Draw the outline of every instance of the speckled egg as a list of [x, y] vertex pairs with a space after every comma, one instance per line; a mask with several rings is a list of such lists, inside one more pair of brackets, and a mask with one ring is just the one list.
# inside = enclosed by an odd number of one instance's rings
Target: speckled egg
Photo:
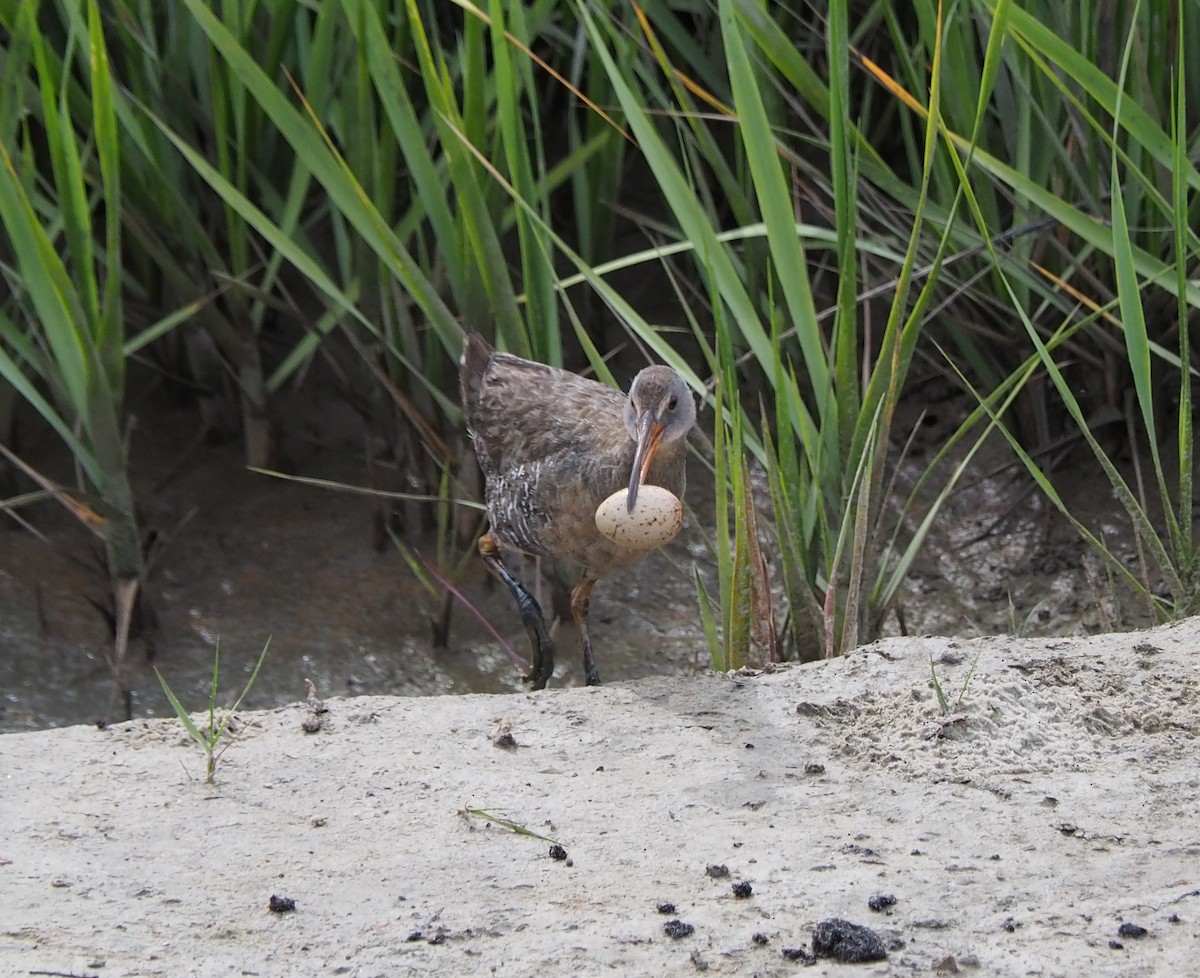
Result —
[[596, 510], [595, 521], [601, 534], [619, 546], [631, 549], [652, 550], [673, 539], [683, 528], [683, 511], [680, 499], [664, 487], [646, 484], [639, 488], [635, 507], [632, 513], [627, 510], [628, 488], [620, 489], [603, 501]]

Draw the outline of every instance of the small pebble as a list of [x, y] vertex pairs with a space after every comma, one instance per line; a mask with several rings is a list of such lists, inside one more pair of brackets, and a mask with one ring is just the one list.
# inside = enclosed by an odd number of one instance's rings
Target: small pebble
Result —
[[269, 910], [274, 913], [285, 913], [295, 911], [296, 907], [295, 899], [273, 895], [269, 898]]
[[549, 849], [549, 855], [551, 859], [558, 861], [567, 860], [568, 854], [564, 847], [558, 844], [552, 844]]
[[878, 893], [871, 896], [868, 900], [868, 907], [873, 911], [880, 912], [894, 905], [897, 901], [896, 897], [891, 894]]
[[507, 718], [501, 718], [491, 736], [492, 744], [499, 748], [507, 750], [514, 750], [518, 745], [512, 733], [512, 722]]
[[1120, 942], [1116, 940], [1110, 940], [1108, 943], [1108, 947], [1113, 950], [1124, 950], [1124, 945]]
[[663, 925], [664, 934], [674, 939], [681, 939], [689, 936], [694, 933], [694, 926], [678, 919], [673, 919]]
[[806, 774], [811, 775], [820, 775], [825, 773], [825, 767], [822, 763], [816, 762], [807, 762], [804, 769]]
[[730, 874], [727, 866], [723, 864], [708, 864], [705, 870], [705, 874], [710, 877], [715, 879], [728, 877]]
[[765, 933], [757, 932], [751, 937], [754, 944], [761, 945], [765, 945], [769, 943], [769, 939]]
[[1118, 929], [1118, 936], [1124, 938], [1133, 938], [1135, 939], [1145, 937], [1148, 933], [1147, 928], [1136, 924], [1125, 922], [1120, 925]]
[[750, 897], [753, 891], [752, 886], [749, 882], [743, 881], [732, 884], [732, 891], [735, 898], [742, 899]]
[[803, 962], [807, 965], [811, 965], [816, 963], [816, 957], [804, 948], [782, 948], [781, 953], [786, 960]]
[[669, 901], [665, 901], [657, 904], [656, 908], [658, 913], [666, 915], [673, 915], [676, 911], [676, 907], [674, 903]]

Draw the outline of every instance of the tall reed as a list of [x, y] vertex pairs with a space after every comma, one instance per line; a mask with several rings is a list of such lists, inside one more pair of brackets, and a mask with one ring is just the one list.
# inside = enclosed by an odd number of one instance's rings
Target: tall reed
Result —
[[[130, 708], [122, 667], [134, 609], [144, 576], [142, 543], [129, 475], [124, 416], [126, 341], [122, 281], [122, 191], [116, 101], [99, 5], [88, 0], [85, 15], [69, 21], [68, 57], [60, 61], [38, 27], [36, 5], [21, 5], [7, 25], [12, 37], [0, 107], [0, 223], [14, 266], [8, 280], [17, 301], [12, 316], [0, 314], [0, 374], [44, 419], [68, 447], [81, 473], [78, 486], [62, 486], [22, 464], [22, 469], [56, 497], [104, 543], [116, 636], [110, 659], [117, 688]], [[24, 83], [27, 77], [37, 83], [31, 92]]]

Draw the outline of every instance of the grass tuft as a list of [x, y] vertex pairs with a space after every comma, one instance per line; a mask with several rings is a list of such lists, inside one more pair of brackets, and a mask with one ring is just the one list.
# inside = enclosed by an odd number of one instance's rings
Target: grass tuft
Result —
[[198, 726], [172, 690], [157, 666], [154, 671], [171, 706], [190, 739], [199, 746], [205, 757], [206, 783], [215, 784], [216, 767], [221, 757], [236, 738], [231, 732], [231, 725], [243, 701], [253, 687], [266, 656], [270, 643], [268, 639], [250, 675], [232, 706], [219, 716], [217, 701], [220, 673], [220, 647], [219, 640], [214, 652], [213, 667], [209, 688], [207, 723], [202, 727]]

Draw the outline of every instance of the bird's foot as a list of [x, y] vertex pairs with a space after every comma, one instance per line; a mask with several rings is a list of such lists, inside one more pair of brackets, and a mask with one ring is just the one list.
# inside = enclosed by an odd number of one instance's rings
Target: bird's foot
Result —
[[596, 582], [585, 574], [572, 591], [571, 600], [573, 616], [580, 633], [583, 655], [585, 681], [588, 686], [599, 686], [601, 681], [591, 644], [587, 626], [591, 592]]
[[548, 662], [544, 660], [540, 661], [535, 655], [535, 662], [529, 671], [523, 677], [526, 682], [530, 683], [532, 690], [543, 690], [553, 673], [553, 663], [552, 656]]
[[553, 642], [548, 633], [540, 606], [530, 593], [518, 584], [519, 591], [514, 591], [523, 623], [529, 636], [533, 655], [530, 669], [524, 677], [526, 681], [531, 683], [534, 690], [544, 689], [554, 670], [555, 652]]
[[585, 679], [587, 686], [597, 686], [601, 685], [601, 680], [592, 650], [590, 641], [585, 631], [583, 637], [583, 647]]

